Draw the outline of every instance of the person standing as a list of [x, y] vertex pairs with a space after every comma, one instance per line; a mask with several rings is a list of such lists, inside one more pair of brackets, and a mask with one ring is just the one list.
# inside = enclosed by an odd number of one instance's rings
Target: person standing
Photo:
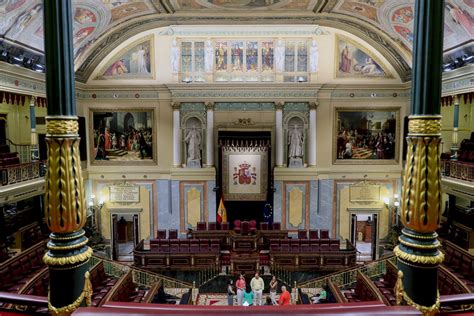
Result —
[[227, 286], [227, 292], [228, 304], [229, 306], [233, 306], [233, 304], [235, 292], [233, 288], [233, 281], [231, 280], [229, 280]]
[[262, 294], [264, 287], [264, 283], [263, 279], [259, 277], [259, 272], [257, 271], [252, 279], [250, 283], [251, 288], [254, 294], [255, 301], [255, 305], [259, 305], [258, 306], [262, 305]]
[[283, 285], [281, 288], [282, 292], [281, 296], [280, 294], [279, 305], [283, 306], [284, 305], [290, 305], [291, 300], [290, 293], [286, 290], [286, 286]]
[[237, 304], [238, 306], [242, 306], [242, 303], [244, 292], [246, 288], [246, 284], [245, 280], [244, 275], [245, 274], [241, 273], [236, 283], [237, 291]]
[[270, 296], [272, 304], [274, 305], [278, 304], [276, 302], [276, 293], [278, 285], [278, 282], [276, 276], [273, 276], [270, 282]]

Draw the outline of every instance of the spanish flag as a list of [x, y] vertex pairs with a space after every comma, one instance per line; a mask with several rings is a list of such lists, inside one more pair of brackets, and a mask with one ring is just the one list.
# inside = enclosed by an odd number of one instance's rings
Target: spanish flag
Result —
[[217, 213], [217, 221], [218, 223], [227, 222], [227, 213], [224, 204], [223, 196], [221, 196], [221, 197]]

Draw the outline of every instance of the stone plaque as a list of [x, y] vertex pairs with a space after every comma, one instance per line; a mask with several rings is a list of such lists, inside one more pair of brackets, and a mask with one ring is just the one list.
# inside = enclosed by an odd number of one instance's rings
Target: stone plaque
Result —
[[112, 202], [139, 202], [139, 187], [137, 186], [111, 186], [109, 189], [109, 201]]
[[350, 187], [350, 202], [368, 202], [380, 201], [380, 186], [378, 185], [353, 185], [351, 186]]

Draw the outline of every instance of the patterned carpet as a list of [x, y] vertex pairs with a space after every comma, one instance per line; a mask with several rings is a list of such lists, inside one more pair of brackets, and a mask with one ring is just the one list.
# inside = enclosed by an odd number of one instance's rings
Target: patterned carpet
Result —
[[374, 157], [373, 153], [374, 153], [372, 149], [368, 149], [353, 147], [353, 154], [352, 159], [369, 159]]
[[[208, 293], [203, 293], [198, 295], [197, 300], [197, 305], [214, 306], [227, 306], [228, 304], [227, 299], [227, 295], [223, 293], [212, 294]], [[269, 296], [269, 294], [263, 294], [262, 297], [262, 304], [264, 304], [267, 296]], [[234, 305], [237, 305], [237, 300], [235, 295], [234, 298]], [[277, 293], [276, 299], [278, 300], [279, 299], [279, 295]]]
[[[106, 157], [108, 157], [110, 161], [142, 161], [141, 157], [140, 159], [140, 152], [128, 151], [126, 155], [122, 156], [113, 156], [111, 155]], [[146, 157], [142, 160], [145, 161], [150, 161], [153, 160], [149, 157]]]

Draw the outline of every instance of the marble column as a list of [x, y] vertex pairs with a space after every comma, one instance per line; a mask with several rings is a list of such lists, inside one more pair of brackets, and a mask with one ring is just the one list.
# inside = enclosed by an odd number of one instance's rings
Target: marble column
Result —
[[310, 102], [309, 105], [309, 121], [308, 144], [308, 166], [316, 166], [316, 110], [318, 103], [319, 102]]
[[276, 102], [275, 103], [275, 110], [276, 140], [275, 138], [276, 145], [275, 162], [277, 167], [282, 167], [283, 165], [283, 121], [282, 123], [283, 117], [283, 112], [284, 102], [280, 101]]
[[206, 114], [207, 120], [206, 125], [206, 167], [213, 167], [214, 165], [214, 102], [207, 102], [205, 103], [206, 109]]
[[457, 95], [453, 95], [454, 106], [453, 125], [452, 141], [451, 150], [451, 160], [457, 160], [458, 158], [458, 148], [459, 150], [458, 143], [458, 137], [459, 117], [459, 98]]
[[180, 115], [180, 103], [178, 102], [172, 102], [171, 105], [173, 109], [173, 165], [176, 169], [177, 168], [181, 167], [182, 160], [181, 159], [181, 140]]

